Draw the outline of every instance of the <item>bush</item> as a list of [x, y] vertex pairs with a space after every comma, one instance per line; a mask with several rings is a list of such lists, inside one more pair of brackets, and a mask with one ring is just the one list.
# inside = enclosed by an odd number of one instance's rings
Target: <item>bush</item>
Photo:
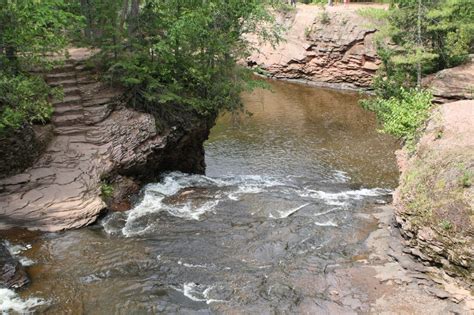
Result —
[[51, 91], [47, 84], [41, 78], [22, 74], [12, 75], [0, 72], [0, 136], [5, 134], [20, 127], [25, 123], [42, 122], [46, 122], [50, 117], [53, 111], [52, 107], [48, 99]]
[[414, 145], [416, 139], [417, 131], [423, 126], [429, 115], [429, 109], [431, 105], [432, 95], [427, 91], [411, 88], [405, 88], [401, 87], [397, 94], [386, 99], [379, 97], [362, 101], [361, 103], [364, 108], [375, 112], [378, 118], [383, 123], [383, 132], [391, 134], [404, 140], [408, 146]]

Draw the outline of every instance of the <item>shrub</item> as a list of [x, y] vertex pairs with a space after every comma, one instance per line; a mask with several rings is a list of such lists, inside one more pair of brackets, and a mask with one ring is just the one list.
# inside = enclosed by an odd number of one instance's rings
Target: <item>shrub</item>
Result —
[[411, 88], [405, 88], [401, 87], [397, 94], [386, 99], [379, 97], [373, 99], [363, 100], [361, 103], [364, 108], [375, 112], [378, 118], [382, 123], [384, 132], [391, 134], [404, 140], [409, 146], [414, 144], [417, 132], [423, 125], [429, 116], [428, 111], [431, 105], [432, 95], [427, 91]]
[[52, 107], [48, 99], [51, 91], [48, 85], [39, 77], [22, 74], [12, 75], [0, 72], [0, 136], [18, 128], [26, 123], [40, 122], [43, 123], [49, 119], [53, 111]]
[[101, 195], [103, 199], [108, 199], [113, 196], [114, 191], [114, 187], [110, 184], [103, 182], [100, 187], [101, 191]]

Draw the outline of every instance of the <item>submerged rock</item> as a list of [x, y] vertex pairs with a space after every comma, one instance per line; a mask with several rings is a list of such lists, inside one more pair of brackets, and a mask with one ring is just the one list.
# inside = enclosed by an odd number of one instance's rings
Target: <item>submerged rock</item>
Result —
[[23, 287], [29, 283], [29, 279], [27, 274], [20, 262], [15, 259], [4, 245], [0, 242], [0, 288], [17, 289]]

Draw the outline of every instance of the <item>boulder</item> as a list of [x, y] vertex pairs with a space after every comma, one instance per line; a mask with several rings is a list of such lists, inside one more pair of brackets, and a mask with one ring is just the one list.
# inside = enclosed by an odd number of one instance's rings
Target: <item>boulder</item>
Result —
[[17, 289], [22, 287], [28, 284], [29, 280], [28, 276], [22, 265], [12, 256], [4, 244], [0, 243], [0, 288]]

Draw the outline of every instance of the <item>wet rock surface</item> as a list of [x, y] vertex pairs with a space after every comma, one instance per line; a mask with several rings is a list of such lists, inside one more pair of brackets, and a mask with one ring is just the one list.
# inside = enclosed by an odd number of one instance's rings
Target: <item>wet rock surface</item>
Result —
[[29, 279], [27, 274], [23, 267], [17, 259], [13, 257], [5, 245], [0, 241], [0, 288], [17, 289], [23, 287], [29, 283]]
[[145, 185], [140, 198], [130, 211], [109, 213], [97, 225], [63, 233], [45, 233], [34, 239], [10, 241], [31, 244], [31, 249], [22, 254], [36, 263], [29, 270], [33, 283], [21, 293], [23, 298], [38, 298], [50, 302], [34, 309], [40, 313], [55, 314], [78, 312], [83, 313], [291, 314], [379, 314], [388, 313], [411, 314], [469, 314], [469, 292], [462, 291], [442, 276], [433, 278], [436, 269], [416, 261], [402, 245], [399, 230], [393, 224], [393, 207], [378, 205], [390, 203], [390, 188], [396, 185], [398, 173], [392, 153], [397, 147], [395, 139], [377, 132], [375, 122], [357, 104], [356, 96], [280, 82], [271, 82], [274, 91], [257, 91], [249, 98], [245, 97], [246, 108], [255, 114], [235, 127], [232, 117], [221, 116], [206, 145], [207, 176], [174, 172], [162, 174], [159, 181]]
[[[65, 65], [46, 75], [49, 85], [64, 87], [64, 99], [53, 102], [55, 110], [52, 119], [55, 135], [43, 154], [32, 167], [19, 174], [0, 180], [0, 229], [17, 226], [46, 231], [56, 231], [81, 227], [94, 222], [106, 206], [100, 195], [104, 177], [109, 181], [122, 173], [128, 177], [149, 179], [167, 169], [202, 172], [204, 167], [204, 155], [202, 145], [208, 135], [212, 122], [201, 118], [195, 113], [191, 112], [182, 119], [189, 118], [187, 124], [182, 126], [177, 122], [126, 108], [121, 100], [122, 92], [98, 82], [95, 75], [83, 65], [91, 51], [77, 49], [71, 51], [71, 57]], [[177, 123], [161, 130], [157, 130], [157, 122], [170, 124]]]
[[376, 54], [375, 44], [373, 37], [376, 30], [367, 19], [360, 16], [356, 11], [366, 6], [352, 5], [346, 6], [340, 6], [328, 7], [324, 12], [320, 7], [313, 5], [298, 5], [294, 12], [279, 16], [279, 19], [286, 28], [283, 42], [275, 47], [255, 44], [258, 48], [247, 60], [248, 65], [259, 69], [269, 76], [279, 79], [302, 80], [322, 86], [328, 86], [342, 88], [366, 88], [370, 86], [373, 77], [381, 62]]

